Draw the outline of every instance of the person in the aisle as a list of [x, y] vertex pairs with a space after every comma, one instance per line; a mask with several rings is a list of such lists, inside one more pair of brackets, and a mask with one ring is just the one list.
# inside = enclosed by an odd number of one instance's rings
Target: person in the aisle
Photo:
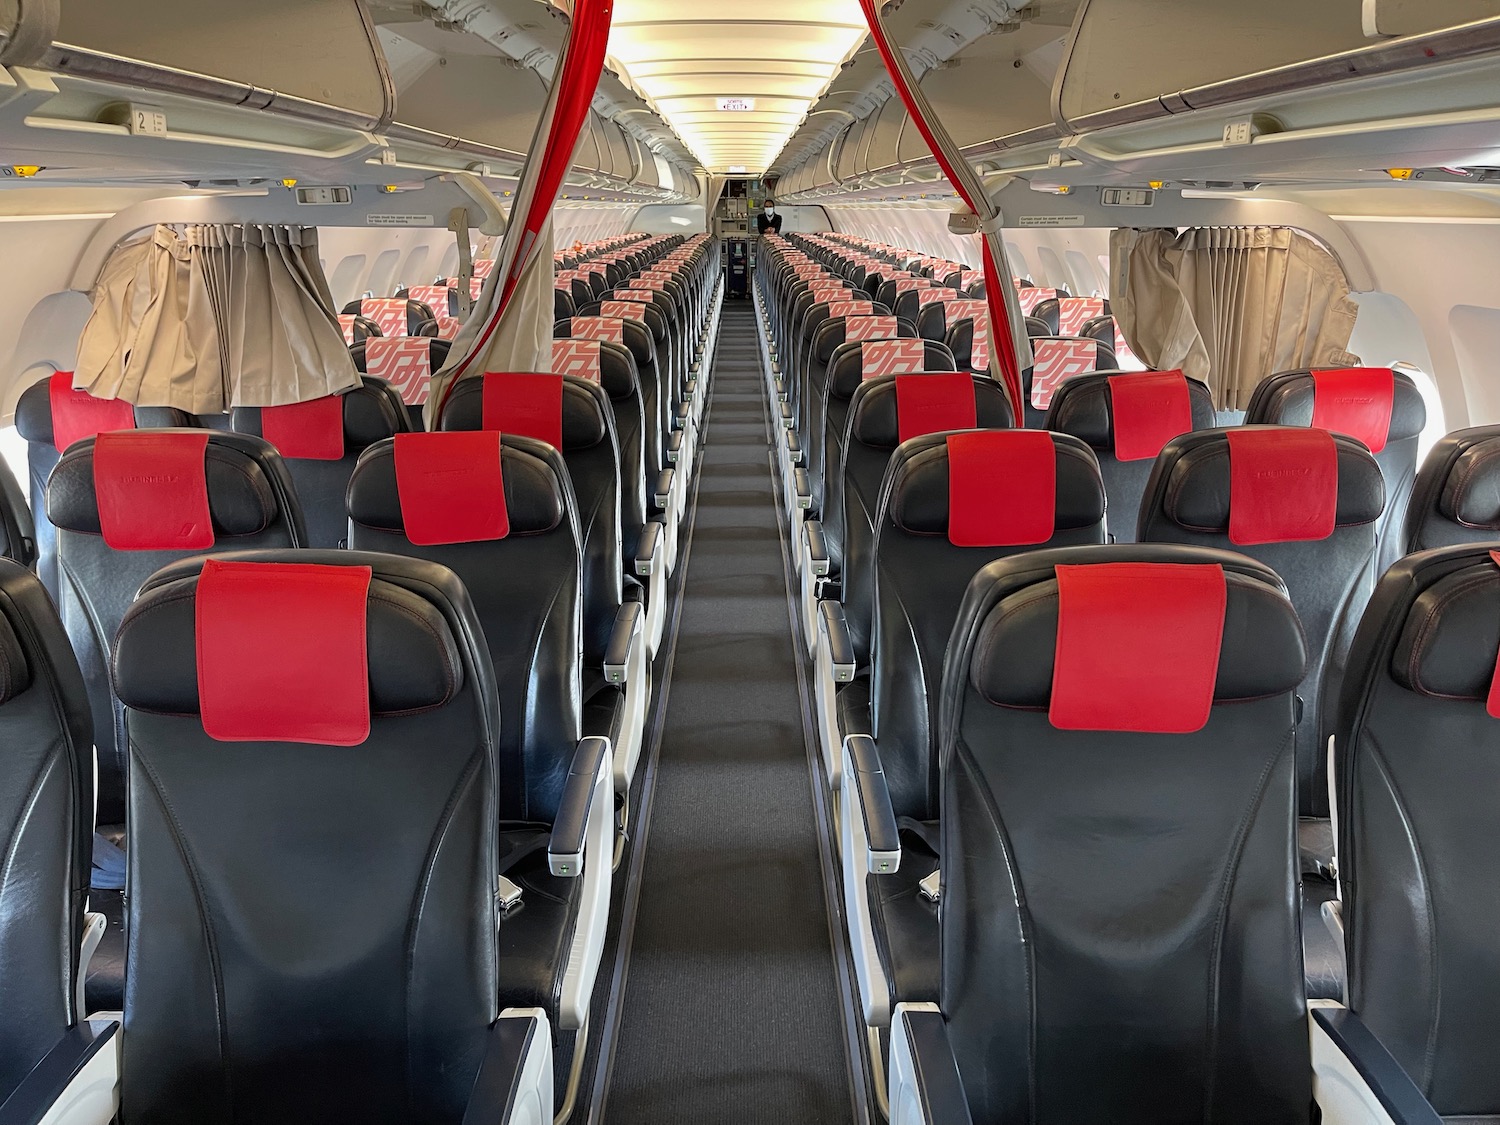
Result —
[[758, 233], [763, 236], [769, 233], [780, 234], [782, 229], [783, 217], [777, 213], [773, 199], [766, 199], [762, 212], [757, 218]]

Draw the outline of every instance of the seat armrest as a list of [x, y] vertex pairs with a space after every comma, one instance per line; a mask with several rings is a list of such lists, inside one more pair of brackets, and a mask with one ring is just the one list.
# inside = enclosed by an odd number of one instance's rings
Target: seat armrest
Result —
[[893, 1015], [889, 1080], [890, 1125], [973, 1125], [945, 1020], [935, 1004], [902, 1003]]
[[539, 1008], [523, 1009], [513, 1008], [505, 1010], [491, 1027], [485, 1050], [463, 1117], [463, 1125], [524, 1125], [551, 1120], [553, 1112], [553, 1071], [550, 1027], [545, 1011]]
[[1309, 1013], [1315, 1097], [1321, 1109], [1323, 1125], [1442, 1125], [1442, 1120], [1406, 1072], [1362, 1020], [1346, 1008], [1328, 1001], [1313, 1001]]
[[[602, 737], [586, 737], [579, 742], [567, 776], [548, 845], [548, 860], [550, 873], [563, 877], [578, 877], [582, 872], [587, 830], [596, 793], [600, 792], [598, 781], [602, 770], [608, 769], [611, 753], [610, 739]], [[606, 783], [603, 792], [612, 792]]]
[[795, 501], [797, 509], [805, 511], [811, 509], [812, 501], [810, 479], [805, 468], [798, 466], [792, 470], [792, 481], [795, 494]]
[[117, 1113], [120, 1063], [120, 1024], [114, 1020], [82, 1021], [65, 1033], [0, 1106], [0, 1125], [106, 1125]]
[[673, 464], [677, 463], [681, 455], [683, 440], [683, 430], [675, 429], [665, 438], [665, 448], [669, 462]]
[[805, 557], [805, 563], [810, 569], [811, 574], [817, 577], [824, 577], [829, 573], [830, 562], [824, 535], [820, 520], [810, 519], [803, 522]]
[[638, 602], [626, 602], [619, 607], [609, 639], [605, 655], [603, 669], [606, 681], [613, 685], [624, 685], [628, 679], [629, 669], [636, 646], [641, 643], [644, 619], [644, 606]]
[[650, 577], [660, 564], [660, 557], [663, 527], [659, 522], [647, 521], [643, 526], [634, 562], [635, 574], [640, 577]]
[[675, 476], [675, 470], [671, 468], [666, 468], [659, 473], [655, 482], [653, 492], [653, 502], [657, 511], [665, 511], [669, 507]]
[[[888, 874], [899, 870], [901, 855], [899, 831], [877, 746], [873, 738], [867, 735], [848, 735], [844, 742], [844, 768], [855, 786], [859, 812], [867, 846], [866, 869], [873, 874]], [[854, 810], [845, 810], [843, 815], [851, 815]]]
[[824, 600], [819, 603], [819, 644], [823, 646], [828, 655], [835, 683], [846, 683], [853, 680], [857, 662], [843, 606], [840, 602]]

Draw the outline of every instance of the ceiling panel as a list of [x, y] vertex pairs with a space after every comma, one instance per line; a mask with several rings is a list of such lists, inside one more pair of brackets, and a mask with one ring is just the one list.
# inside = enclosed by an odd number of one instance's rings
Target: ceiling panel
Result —
[[[727, 172], [732, 165], [754, 173], [763, 172], [801, 121], [811, 103], [822, 94], [867, 33], [858, 0], [767, 0], [719, 15], [706, 0], [616, 0], [609, 51], [710, 172]], [[720, 110], [718, 98], [754, 99], [750, 110]]]

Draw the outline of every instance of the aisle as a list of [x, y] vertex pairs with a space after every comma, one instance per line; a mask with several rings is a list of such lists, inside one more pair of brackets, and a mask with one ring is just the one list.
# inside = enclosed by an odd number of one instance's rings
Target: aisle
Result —
[[850, 1082], [811, 795], [765, 420], [765, 396], [751, 304], [728, 301], [724, 307], [680, 625], [611, 1083], [603, 1114], [606, 1125], [662, 1125], [747, 1122], [807, 1125], [852, 1122]]

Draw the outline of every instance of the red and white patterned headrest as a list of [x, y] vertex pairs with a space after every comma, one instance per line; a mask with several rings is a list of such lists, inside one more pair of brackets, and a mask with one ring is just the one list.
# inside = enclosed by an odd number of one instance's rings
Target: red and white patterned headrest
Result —
[[1068, 378], [1091, 372], [1096, 369], [1098, 349], [1094, 340], [1058, 340], [1042, 339], [1034, 342], [1033, 349], [1034, 358], [1030, 405], [1039, 410], [1046, 410], [1057, 387]]
[[472, 277], [483, 279], [488, 277], [494, 269], [495, 264], [495, 260], [491, 259], [478, 259], [473, 261]]
[[1059, 301], [1059, 336], [1079, 336], [1086, 321], [1103, 314], [1104, 301], [1100, 298], [1088, 297], [1069, 297]]
[[574, 316], [571, 321], [571, 330], [573, 338], [584, 339], [605, 340], [617, 343], [623, 343], [624, 335], [623, 319], [607, 314], [600, 316]]
[[882, 376], [918, 373], [925, 370], [926, 341], [914, 339], [882, 339], [861, 343], [861, 379], [865, 381]]
[[600, 341], [595, 340], [557, 339], [552, 342], [552, 356], [551, 361], [552, 373], [580, 377], [597, 383], [601, 381]]
[[928, 305], [940, 301], [962, 299], [955, 290], [934, 286], [918, 290], [917, 302], [919, 309], [924, 308]]
[[365, 343], [365, 367], [368, 374], [386, 380], [394, 386], [408, 405], [423, 405], [427, 400], [430, 387], [431, 368], [430, 337], [371, 337]]
[[1053, 288], [1038, 288], [1034, 287], [1020, 290], [1018, 295], [1021, 308], [1025, 315], [1031, 315], [1037, 306], [1045, 301], [1057, 298], [1057, 290]]
[[654, 291], [645, 289], [628, 289], [624, 290], [616, 289], [612, 298], [617, 301], [624, 301], [641, 304], [654, 304]]
[[408, 335], [407, 301], [403, 298], [363, 298], [360, 303], [360, 314], [374, 321], [379, 327], [383, 335], [387, 337]]
[[450, 316], [440, 316], [437, 321], [437, 338], [447, 341], [455, 339], [462, 327], [462, 321], [458, 318]]
[[446, 315], [449, 307], [449, 290], [447, 286], [431, 285], [429, 286], [413, 286], [408, 289], [408, 297], [412, 300], [425, 304], [438, 316]]
[[645, 307], [643, 303], [635, 301], [607, 301], [600, 304], [600, 312], [605, 317], [644, 322], [646, 318]]
[[897, 318], [893, 316], [875, 315], [845, 317], [845, 341], [861, 341], [897, 338], [899, 334]]
[[357, 317], [353, 314], [339, 314], [338, 321], [346, 344], [350, 345], [354, 345], [354, 330]]

